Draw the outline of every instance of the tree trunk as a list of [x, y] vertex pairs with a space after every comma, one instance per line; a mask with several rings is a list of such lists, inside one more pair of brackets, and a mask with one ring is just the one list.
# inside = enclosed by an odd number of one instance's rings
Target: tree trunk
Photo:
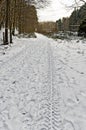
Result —
[[8, 43], [8, 27], [9, 15], [9, 0], [6, 0], [6, 10], [5, 23], [5, 39], [4, 44], [7, 45]]
[[12, 34], [14, 37], [15, 33], [16, 21], [16, 0], [14, 0], [14, 6], [13, 17], [14, 17], [12, 30]]
[[12, 23], [10, 23], [10, 43], [12, 43]]
[[12, 14], [11, 16], [12, 11], [11, 7], [12, 5], [10, 4], [12, 4], [10, 0], [9, 2], [10, 6], [9, 7], [9, 29], [10, 33], [9, 31], [10, 35], [9, 33], [10, 37], [9, 35], [10, 41], [11, 44], [12, 42]]

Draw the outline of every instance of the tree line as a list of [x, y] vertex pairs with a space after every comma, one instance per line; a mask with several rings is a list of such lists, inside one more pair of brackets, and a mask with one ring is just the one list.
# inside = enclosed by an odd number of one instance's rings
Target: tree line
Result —
[[74, 10], [71, 15], [70, 17], [66, 17], [65, 19], [65, 17], [61, 19], [57, 20], [58, 28], [59, 31], [79, 31], [81, 27], [82, 29], [83, 27], [83, 31], [86, 33], [85, 29], [86, 31], [86, 3], [83, 4], [85, 5], [83, 5], [78, 9], [74, 8]]
[[70, 15], [70, 20], [69, 25], [72, 25], [70, 24], [75, 25], [79, 25], [78, 28], [78, 34], [79, 36], [83, 36], [83, 34], [86, 38], [86, 2], [84, 5], [79, 8], [81, 9], [74, 10], [71, 16]]
[[[24, 0], [4, 0], [6, 1], [2, 1], [0, 8], [0, 26], [4, 26], [5, 28], [5, 32], [3, 34], [4, 44], [8, 44], [9, 41], [7, 40], [10, 39], [10, 43], [12, 43], [12, 35], [15, 35], [15, 29], [17, 29], [19, 33], [19, 34], [24, 33], [35, 31], [34, 30], [37, 24], [38, 19], [37, 18], [37, 14], [36, 10], [34, 6], [30, 5]], [[10, 36], [8, 34], [8, 30], [9, 30]], [[29, 24], [32, 23], [32, 25]], [[7, 37], [9, 36], [9, 38]]]
[[37, 12], [36, 8], [42, 8], [48, 4], [47, 0], [35, 0], [37, 1], [33, 0], [0, 0], [0, 28], [3, 27], [5, 28], [5, 31], [3, 33], [3, 41], [5, 45], [9, 43], [9, 42], [12, 43], [12, 35], [15, 35], [15, 29], [17, 29], [20, 35], [22, 33], [27, 33], [34, 32], [37, 27], [38, 21]]

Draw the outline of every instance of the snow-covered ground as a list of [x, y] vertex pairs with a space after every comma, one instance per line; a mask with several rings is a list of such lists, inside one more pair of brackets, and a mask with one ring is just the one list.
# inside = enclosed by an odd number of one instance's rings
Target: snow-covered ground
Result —
[[21, 38], [21, 39], [14, 37], [14, 45], [4, 46], [0, 45], [0, 130], [86, 130], [86, 40], [80, 40], [77, 38], [72, 38], [72, 40], [59, 40], [55, 41], [44, 36], [36, 33], [37, 38], [33, 38], [29, 39]]

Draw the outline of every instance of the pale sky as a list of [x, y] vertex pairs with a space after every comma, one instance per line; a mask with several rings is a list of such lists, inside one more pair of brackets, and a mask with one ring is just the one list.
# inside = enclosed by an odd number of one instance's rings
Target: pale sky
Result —
[[49, 7], [39, 10], [38, 11], [38, 15], [39, 21], [55, 21], [59, 19], [60, 18], [70, 16], [70, 15], [73, 10], [74, 9], [67, 10], [69, 9], [66, 9], [64, 5], [60, 3], [68, 4], [66, 5], [71, 5], [74, 0], [51, 0], [51, 5], [50, 3]]

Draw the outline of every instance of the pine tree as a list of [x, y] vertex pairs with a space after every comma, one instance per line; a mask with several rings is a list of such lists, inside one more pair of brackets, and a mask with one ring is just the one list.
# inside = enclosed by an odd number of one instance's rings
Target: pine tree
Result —
[[79, 27], [78, 36], [82, 36], [86, 37], [86, 17], [82, 22]]

